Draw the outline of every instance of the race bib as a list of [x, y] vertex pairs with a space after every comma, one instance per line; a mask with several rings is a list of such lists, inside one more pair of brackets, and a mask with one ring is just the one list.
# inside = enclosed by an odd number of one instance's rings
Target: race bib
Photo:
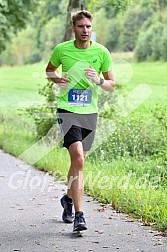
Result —
[[91, 104], [92, 96], [92, 91], [90, 90], [86, 90], [74, 89], [70, 89], [68, 95], [68, 104], [76, 106], [87, 106]]

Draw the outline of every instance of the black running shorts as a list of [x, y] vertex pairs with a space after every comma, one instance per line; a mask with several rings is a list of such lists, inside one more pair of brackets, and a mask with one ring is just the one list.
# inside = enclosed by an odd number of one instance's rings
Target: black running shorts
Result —
[[57, 116], [58, 122], [60, 126], [61, 131], [64, 138], [64, 142], [63, 146], [69, 149], [69, 146], [73, 143], [79, 141], [81, 141], [83, 145], [83, 150], [85, 151], [89, 151], [92, 145], [95, 136], [95, 132], [97, 123], [97, 113], [89, 114], [79, 114], [67, 111], [67, 110], [62, 109], [58, 108], [57, 111]]

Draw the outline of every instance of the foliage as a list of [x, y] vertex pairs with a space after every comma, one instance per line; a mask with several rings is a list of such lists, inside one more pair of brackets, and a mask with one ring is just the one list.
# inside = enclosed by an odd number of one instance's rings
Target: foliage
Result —
[[98, 1], [93, 1], [100, 6], [111, 6], [116, 10], [122, 11], [126, 11], [127, 9], [133, 5], [133, 0], [116, 0], [118, 1], [112, 0], [96, 0]]
[[[18, 32], [16, 36], [12, 36], [11, 41], [11, 43], [6, 44], [6, 48], [7, 50], [3, 53], [1, 55], [0, 60], [6, 63], [7, 64], [12, 64], [10, 65], [17, 64], [21, 65], [26, 64], [32, 64], [40, 61], [42, 59], [47, 61], [50, 56], [51, 52], [56, 44], [62, 41], [63, 39], [64, 31], [64, 27], [65, 23], [61, 22], [61, 18], [62, 17], [58, 16], [55, 18], [53, 18], [42, 27], [41, 30], [40, 36], [37, 40], [37, 33], [36, 28], [32, 26], [28, 26], [24, 29]], [[39, 48], [38, 44], [39, 42], [40, 46]]]
[[[24, 6], [21, 11], [29, 11], [29, 22], [27, 22], [27, 18], [24, 18], [24, 27], [26, 27], [16, 34], [11, 33], [15, 30], [14, 25], [16, 26], [18, 20], [14, 20], [14, 24], [10, 22], [10, 30], [5, 23], [5, 29], [8, 29], [6, 36], [10, 34], [10, 41], [2, 36], [0, 37], [6, 40], [5, 43], [6, 51], [1, 53], [0, 60], [1, 64], [21, 64], [38, 62], [42, 58], [44, 59], [49, 57], [52, 50], [57, 43], [62, 42], [64, 34], [65, 28], [65, 21], [67, 6], [67, 0], [48, 0], [50, 1], [41, 0], [34, 10], [34, 11], [30, 12], [31, 9], [27, 2]], [[18, 1], [14, 1], [8, 6], [15, 10], [21, 2], [26, 2], [25, 1]], [[23, 18], [20, 13], [19, 7], [15, 14], [18, 14], [19, 18]], [[9, 20], [13, 14], [9, 11]], [[22, 29], [21, 23], [19, 23], [19, 28]], [[8, 10], [6, 1], [6, 3], [6, 13]], [[25, 55], [23, 52], [25, 47], [26, 50]], [[30, 0], [29, 2], [35, 2], [35, 0]], [[3, 33], [0, 34], [3, 35]]]
[[[43, 48], [43, 44], [42, 46], [41, 43], [40, 39], [42, 35], [43, 29], [50, 21], [50, 20], [54, 18], [57, 19], [58, 15], [60, 18], [57, 23], [60, 27], [62, 22], [64, 26], [64, 20], [66, 16], [67, 5], [67, 1], [65, 0], [50, 0], [46, 1], [44, 0], [40, 0], [41, 4], [38, 6], [36, 14], [35, 12], [32, 17], [31, 17], [34, 28], [35, 26], [37, 31], [38, 44], [38, 48], [40, 48], [42, 52]], [[52, 29], [53, 35], [54, 33]], [[55, 24], [54, 27], [55, 29]], [[41, 14], [42, 12], [42, 16]], [[64, 29], [63, 30], [64, 32]]]
[[17, 36], [11, 36], [11, 43], [7, 43], [6, 45], [6, 49], [8, 49], [3, 53], [1, 55], [1, 59], [2, 61], [4, 56], [4, 62], [7, 64], [15, 65], [14, 64], [20, 65], [38, 62], [41, 60], [41, 55], [39, 50], [37, 47], [37, 34], [35, 28], [31, 27], [32, 26], [27, 26], [26, 28], [22, 30], [17, 33]]
[[[15, 63], [20, 65], [26, 63], [26, 59], [27, 61], [27, 63], [34, 63], [34, 58], [33, 60], [29, 60], [32, 59], [29, 57], [34, 57], [36, 53], [37, 55], [36, 43], [37, 39], [35, 29], [29, 26], [27, 26], [27, 28], [18, 32], [17, 36], [12, 39], [11, 50], [11, 57], [15, 59]], [[41, 60], [40, 55], [38, 57], [36, 54], [36, 58], [39, 62]]]
[[113, 119], [109, 118], [116, 128], [112, 134], [108, 138], [92, 156], [93, 159], [101, 156], [102, 161], [104, 158], [108, 163], [113, 159], [118, 159], [122, 157], [133, 157], [140, 160], [144, 160], [148, 157], [157, 158], [163, 158], [164, 162], [164, 167], [167, 163], [167, 155], [166, 151], [167, 147], [167, 138], [166, 134], [167, 124], [166, 122], [167, 118], [167, 108], [156, 107], [152, 110], [146, 114], [138, 114], [132, 115], [127, 118], [122, 118], [113, 117]]
[[48, 58], [50, 57], [52, 51], [57, 44], [63, 41], [63, 38], [65, 30], [65, 20], [64, 18], [63, 20], [61, 15], [57, 15], [59, 16], [54, 17], [47, 22], [41, 29], [39, 40], [40, 46], [41, 56], [45, 61], [45, 58], [48, 62]]
[[20, 28], [25, 27], [27, 20], [29, 17], [31, 12], [35, 10], [36, 5], [38, 1], [34, 0], [28, 0], [30, 1], [22, 0], [15, 0], [11, 1], [7, 0], [1, 0], [0, 3], [0, 35], [1, 33], [0, 42], [0, 51], [1, 51], [5, 48], [6, 42], [10, 37], [10, 33], [18, 31]]
[[151, 8], [152, 6], [152, 8], [155, 12], [160, 11], [166, 8], [167, 6], [167, 1], [165, 0], [155, 0], [147, 1], [149, 0], [145, 1], [145, 0], [143, 1], [143, 5], [146, 1], [146, 5], [147, 3]]
[[114, 51], [118, 51], [120, 48], [120, 40], [121, 32], [122, 28], [119, 21], [117, 20], [119, 19], [113, 19], [113, 20], [109, 26], [108, 31], [108, 38], [106, 42], [106, 46], [109, 50], [113, 52]]
[[41, 61], [42, 58], [41, 55], [40, 51], [38, 49], [34, 49], [36, 50], [31, 51], [27, 56], [25, 59], [24, 64], [33, 64], [38, 62]]
[[138, 37], [140, 29], [145, 21], [152, 15], [151, 11], [148, 9], [139, 9], [137, 8], [136, 10], [134, 9], [130, 11], [127, 12], [126, 17], [123, 23], [120, 41], [120, 45], [123, 51], [133, 51], [135, 47]]
[[139, 35], [135, 50], [135, 55], [138, 61], [151, 60], [158, 60], [162, 59], [166, 60], [166, 49], [167, 51], [166, 37], [167, 25], [161, 23], [157, 21], [157, 22], [152, 24], [147, 30], [142, 30]]
[[[104, 45], [107, 43], [108, 39], [108, 32], [110, 24], [106, 21], [108, 21], [106, 16], [106, 12], [104, 8], [99, 9], [96, 13], [95, 15], [94, 13], [94, 19], [93, 28], [95, 32], [96, 30], [96, 38], [98, 42]], [[99, 23], [100, 18], [101, 19], [101, 20]], [[102, 17], [103, 17], [102, 20], [101, 17]]]
[[165, 28], [164, 28], [161, 38], [160, 42], [159, 42], [160, 56], [161, 54], [160, 59], [161, 59], [165, 61], [167, 61], [167, 27]]
[[[158, 59], [167, 60], [166, 38], [167, 34], [166, 29], [160, 32], [161, 38], [158, 42], [155, 30], [151, 28], [155, 23], [159, 22], [164, 25], [167, 25], [167, 19], [166, 15], [167, 5], [167, 0], [141, 0], [143, 1], [135, 0], [118, 1], [112, 0], [90, 0], [77, 1], [73, 0], [73, 4], [80, 3], [80, 7], [84, 7], [93, 13], [94, 17], [94, 30], [96, 33], [97, 42], [101, 43], [111, 51], [135, 51], [137, 60], [142, 61], [150, 59], [154, 60]], [[48, 60], [51, 53], [56, 44], [63, 41], [66, 27], [67, 14], [68, 10], [67, 8], [70, 1], [64, 0], [42, 0], [39, 2], [35, 0], [27, 1], [23, 0], [13, 1], [9, 5], [9, 1], [2, 0], [0, 3], [0, 8], [1, 12], [0, 17], [1, 22], [0, 25], [1, 37], [0, 42], [1, 46], [0, 64], [17, 64], [34, 63], [40, 60]], [[28, 52], [23, 55], [23, 49], [18, 50], [19, 46], [21, 48], [25, 47]], [[16, 35], [12, 33], [22, 28], [24, 26], [24, 29]], [[6, 51], [2, 52], [2, 48], [6, 47]], [[151, 35], [151, 49], [149, 40]], [[69, 21], [70, 13], [68, 15], [68, 19]], [[70, 28], [71, 33], [71, 25], [69, 22]], [[13, 47], [16, 51], [12, 51]], [[28, 35], [28, 30], [31, 34]], [[33, 29], [34, 34], [31, 33]], [[158, 48], [155, 47], [157, 43]], [[20, 34], [22, 34], [22, 39]], [[33, 39], [31, 40], [31, 35]]]
[[39, 94], [45, 97], [46, 102], [43, 104], [36, 106], [36, 105], [29, 107], [26, 108], [22, 110], [21, 109], [22, 113], [28, 113], [33, 119], [35, 124], [37, 136], [38, 139], [40, 139], [45, 136], [55, 123], [57, 123], [56, 117], [55, 116], [55, 112], [57, 105], [56, 97], [52, 87], [53, 83], [52, 82], [48, 80], [47, 84], [39, 90]]

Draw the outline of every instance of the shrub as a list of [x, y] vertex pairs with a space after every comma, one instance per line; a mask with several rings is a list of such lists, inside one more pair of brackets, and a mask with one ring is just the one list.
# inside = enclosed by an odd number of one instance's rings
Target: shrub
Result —
[[52, 82], [48, 80], [48, 81], [44, 87], [39, 90], [39, 94], [40, 94], [45, 97], [46, 101], [45, 104], [40, 105], [37, 106], [35, 105], [31, 107], [29, 107], [21, 111], [28, 113], [33, 119], [35, 124], [37, 136], [38, 139], [40, 139], [45, 136], [55, 123], [57, 123], [55, 113], [57, 106], [56, 96], [56, 92], [53, 92], [52, 86]]
[[167, 27], [166, 27], [163, 32], [160, 42], [160, 51], [161, 59], [165, 61], [167, 61]]
[[114, 132], [108, 138], [96, 151], [96, 152], [92, 154], [92, 158], [99, 158], [104, 159], [109, 162], [113, 159], [117, 159], [121, 157], [134, 157], [140, 160], [146, 159], [148, 157], [152, 157], [156, 159], [163, 157], [164, 166], [167, 162], [167, 153], [166, 155], [167, 144], [166, 127], [167, 129], [166, 121], [167, 115], [166, 108], [156, 108], [151, 111], [147, 115], [141, 114], [134, 114], [126, 118], [119, 118], [119, 120], [114, 120], [114, 124], [116, 125]]
[[109, 25], [108, 33], [108, 37], [107, 41], [106, 46], [110, 51], [115, 51], [119, 50], [119, 40], [121, 32], [121, 29], [120, 24], [118, 20], [113, 20], [110, 26]]
[[123, 51], [133, 51], [136, 45], [137, 39], [138, 39], [139, 31], [143, 24], [152, 14], [152, 12], [147, 8], [145, 9], [141, 9], [143, 10], [138, 9], [128, 12], [122, 28], [120, 41], [121, 47]]
[[30, 56], [29, 54], [25, 59], [25, 64], [33, 64], [42, 60], [42, 56], [39, 50], [36, 49], [36, 50], [31, 53], [30, 52]]
[[159, 22], [155, 22], [157, 23], [151, 25], [148, 29], [149, 30], [142, 30], [139, 35], [135, 50], [135, 56], [138, 61], [153, 60], [159, 60], [163, 57], [162, 54], [166, 49], [166, 43], [165, 45], [166, 40], [166, 36], [165, 32], [167, 28], [167, 26], [166, 25]]

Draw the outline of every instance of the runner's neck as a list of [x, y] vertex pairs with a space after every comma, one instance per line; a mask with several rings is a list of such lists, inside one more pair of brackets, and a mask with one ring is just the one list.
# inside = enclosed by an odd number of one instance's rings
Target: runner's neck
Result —
[[75, 40], [74, 42], [74, 46], [79, 49], [86, 49], [90, 47], [92, 43], [92, 41], [82, 42]]

